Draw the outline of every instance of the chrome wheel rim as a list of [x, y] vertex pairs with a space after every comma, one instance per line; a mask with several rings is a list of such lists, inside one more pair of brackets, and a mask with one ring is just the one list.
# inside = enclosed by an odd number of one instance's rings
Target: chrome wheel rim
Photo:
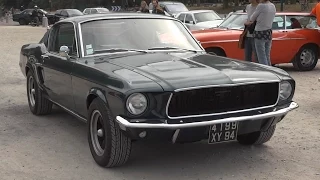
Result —
[[102, 156], [104, 154], [106, 139], [105, 132], [103, 124], [103, 122], [101, 114], [98, 110], [94, 110], [91, 116], [90, 127], [90, 132], [92, 144], [93, 148], [95, 152], [98, 156]]
[[314, 62], [315, 56], [314, 52], [310, 49], [305, 49], [301, 52], [300, 57], [300, 61], [302, 66], [307, 67], [311, 66]]
[[30, 76], [28, 82], [29, 86], [28, 87], [28, 92], [30, 104], [33, 108], [35, 105], [35, 95], [36, 97], [35, 90], [35, 85], [34, 80], [32, 76]]

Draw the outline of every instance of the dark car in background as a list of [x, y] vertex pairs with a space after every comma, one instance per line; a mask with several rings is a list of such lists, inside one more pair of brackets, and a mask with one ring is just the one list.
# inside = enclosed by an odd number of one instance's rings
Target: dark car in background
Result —
[[82, 12], [77, 9], [60, 9], [56, 11], [54, 15], [55, 17], [56, 22], [60, 20], [65, 19], [71, 17], [80, 16], [85, 15]]
[[[159, 5], [164, 9], [167, 14], [165, 14], [173, 17], [175, 17], [178, 13], [182, 12], [189, 11], [188, 9], [183, 3], [174, 1], [159, 1]], [[153, 6], [151, 2], [149, 5], [149, 9], [150, 13], [152, 12], [153, 8]]]
[[[24, 9], [26, 10], [19, 12], [21, 13], [17, 13], [13, 15], [13, 21], [18, 22], [19, 22], [20, 25], [27, 25], [31, 22], [31, 18], [32, 12], [34, 9]], [[55, 18], [53, 14], [50, 14], [42, 9], [39, 9], [48, 19], [49, 24], [53, 24], [55, 22]]]

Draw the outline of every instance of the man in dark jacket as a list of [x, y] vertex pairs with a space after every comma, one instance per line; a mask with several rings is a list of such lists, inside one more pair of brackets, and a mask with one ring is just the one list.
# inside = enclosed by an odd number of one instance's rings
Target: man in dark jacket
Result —
[[153, 9], [152, 13], [155, 14], [161, 14], [165, 15], [165, 13], [163, 9], [161, 8], [158, 2], [158, 0], [154, 0], [152, 1], [153, 5]]
[[32, 21], [33, 19], [36, 24], [36, 26], [39, 26], [40, 22], [39, 24], [41, 16], [43, 16], [41, 11], [39, 10], [38, 6], [34, 6], [34, 10], [32, 12], [32, 16], [31, 14]]

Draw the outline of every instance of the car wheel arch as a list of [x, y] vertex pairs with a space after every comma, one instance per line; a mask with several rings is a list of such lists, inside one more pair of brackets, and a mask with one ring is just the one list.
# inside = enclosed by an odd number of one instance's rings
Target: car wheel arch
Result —
[[220, 53], [216, 55], [221, 55], [225, 57], [226, 57], [226, 51], [221, 47], [207, 47], [209, 48], [205, 48], [205, 51], [208, 53], [212, 52], [216, 53], [216, 51]]
[[103, 91], [97, 88], [91, 88], [89, 92], [86, 99], [86, 105], [88, 110], [90, 106], [90, 105], [93, 101], [94, 99], [99, 98], [105, 103], [107, 104], [107, 100], [105, 96], [102, 92]]

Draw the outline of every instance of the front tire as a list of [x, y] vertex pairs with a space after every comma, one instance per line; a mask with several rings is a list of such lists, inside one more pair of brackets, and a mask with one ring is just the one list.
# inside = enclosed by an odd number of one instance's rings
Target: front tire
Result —
[[53, 103], [44, 97], [43, 94], [39, 88], [37, 83], [36, 80], [35, 75], [32, 70], [28, 70], [30, 71], [27, 74], [27, 94], [29, 107], [32, 113], [36, 115], [45, 115], [51, 113], [52, 109]]
[[124, 135], [122, 131], [117, 127], [114, 119], [112, 116], [110, 111], [103, 101], [96, 97], [90, 105], [88, 115], [88, 140], [91, 153], [94, 159], [98, 165], [109, 168], [124, 165], [128, 161], [131, 151], [131, 139]]
[[25, 19], [19, 19], [19, 25], [26, 25], [27, 23]]
[[238, 136], [237, 139], [240, 144], [247, 145], [259, 145], [263, 144], [267, 142], [271, 139], [274, 134], [276, 127], [276, 125], [272, 125], [267, 131], [260, 131], [247, 134], [241, 135]]

